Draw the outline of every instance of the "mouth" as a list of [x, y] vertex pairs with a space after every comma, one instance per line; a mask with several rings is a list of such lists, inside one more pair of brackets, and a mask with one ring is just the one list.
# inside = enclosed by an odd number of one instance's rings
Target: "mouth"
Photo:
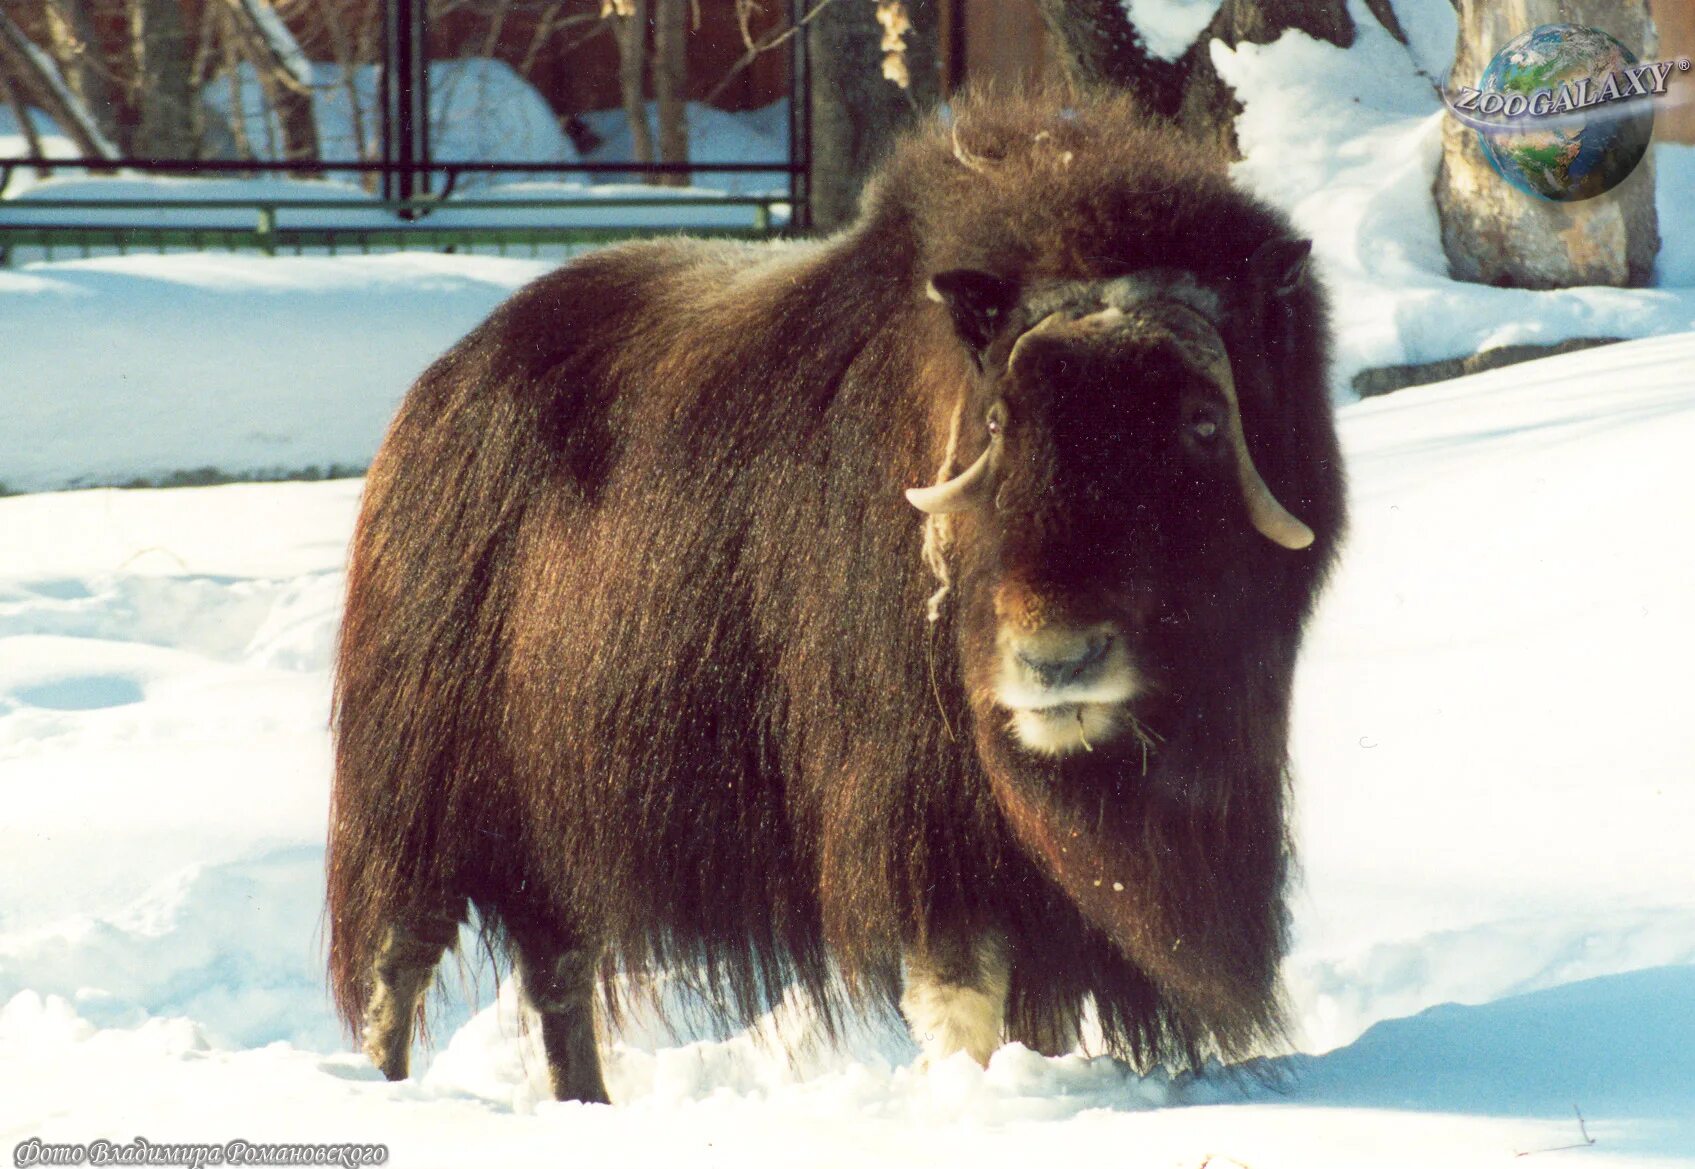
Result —
[[1127, 705], [1142, 688], [1123, 635], [1111, 625], [1080, 627], [1054, 624], [1031, 633], [1003, 631], [1000, 642], [1001, 661], [995, 687], [995, 701], [1009, 716], [1008, 729], [1023, 747], [1040, 755], [1059, 756], [1095, 750], [1134, 724]]
[[1009, 728], [1017, 740], [1026, 748], [1038, 754], [1058, 756], [1091, 751], [1115, 739], [1135, 722], [1129, 712], [1129, 704], [1141, 688], [1122, 648], [1116, 645], [1100, 653], [1088, 674], [1063, 685], [1044, 685], [1016, 660], [1004, 672], [996, 694], [999, 703], [1009, 716]]
[[1124, 702], [1063, 702], [1040, 707], [1010, 708], [1009, 729], [1024, 747], [1038, 754], [1061, 756], [1091, 751], [1116, 738], [1130, 720]]

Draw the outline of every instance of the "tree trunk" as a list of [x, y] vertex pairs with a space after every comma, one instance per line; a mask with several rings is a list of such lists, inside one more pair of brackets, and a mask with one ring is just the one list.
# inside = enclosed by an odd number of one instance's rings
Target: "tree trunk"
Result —
[[196, 98], [189, 83], [190, 71], [189, 46], [179, 0], [130, 0], [132, 51], [135, 63], [139, 114], [133, 149], [138, 156], [163, 159], [182, 159], [194, 156], [192, 101]]
[[70, 90], [80, 101], [99, 130], [106, 138], [115, 142], [120, 140], [117, 94], [110, 71], [104, 60], [87, 0], [52, 0], [46, 10], [48, 30], [56, 60]]
[[[669, 163], [688, 162], [689, 134], [686, 113], [686, 94], [687, 80], [685, 32], [688, 0], [651, 0], [655, 7], [653, 79], [657, 109], [659, 161]], [[681, 173], [659, 177], [659, 185], [681, 187], [689, 186], [690, 175]]]
[[1134, 93], [1144, 108], [1167, 118], [1175, 115], [1181, 102], [1183, 76], [1178, 64], [1161, 60], [1149, 53], [1120, 0], [1037, 0], [1038, 8], [1061, 59], [1061, 63], [1073, 92], [1080, 95], [1095, 87], [1122, 88]]
[[901, 129], [914, 120], [917, 111], [931, 109], [939, 89], [936, 38], [938, 16], [934, 0], [907, 0], [912, 29], [906, 40], [906, 65], [911, 87], [905, 90], [883, 77], [882, 32], [872, 0], [838, 0], [819, 10], [807, 29], [812, 67], [811, 189], [814, 225], [827, 231], [853, 219], [863, 181]]
[[94, 119], [61, 76], [52, 58], [27, 38], [19, 27], [4, 11], [0, 9], [0, 68], [16, 80], [29, 96], [77, 145], [79, 151], [87, 157], [115, 158], [117, 151], [111, 140], [101, 133]]
[[[1198, 138], [1218, 143], [1233, 156], [1237, 153], [1233, 122], [1241, 107], [1212, 64], [1210, 44], [1216, 38], [1232, 48], [1242, 43], [1271, 43], [1291, 28], [1343, 47], [1353, 44], [1355, 29], [1344, 0], [1224, 0], [1208, 26], [1178, 61], [1168, 62], [1149, 53], [1121, 0], [1036, 0], [1074, 92], [1100, 87], [1129, 89], [1148, 112], [1175, 121]], [[1397, 39], [1405, 39], [1387, 0], [1366, 0], [1367, 6]]]
[[[1575, 203], [1550, 202], [1520, 192], [1494, 172], [1475, 133], [1452, 117], [1443, 119], [1443, 158], [1434, 188], [1445, 250], [1455, 279], [1509, 287], [1548, 288], [1592, 285], [1639, 286], [1650, 282], [1659, 245], [1652, 148], [1632, 175], [1611, 192]], [[1451, 85], [1474, 85], [1503, 42], [1525, 30], [1545, 23], [1569, 23], [1603, 28], [1645, 59], [1653, 53], [1651, 22], [1642, 0], [1461, 0], [1459, 35]]]
[[647, 116], [644, 80], [649, 0], [625, 0], [614, 16], [619, 62], [619, 79], [622, 102], [631, 130], [631, 147], [632, 161], [645, 164], [654, 161], [654, 142], [652, 130]]
[[[9, 81], [5, 69], [0, 68], [0, 100], [11, 112], [25, 141], [28, 160], [42, 160], [46, 155], [29, 107], [19, 96]], [[37, 177], [43, 179], [51, 176], [51, 168], [39, 164], [36, 168]]]

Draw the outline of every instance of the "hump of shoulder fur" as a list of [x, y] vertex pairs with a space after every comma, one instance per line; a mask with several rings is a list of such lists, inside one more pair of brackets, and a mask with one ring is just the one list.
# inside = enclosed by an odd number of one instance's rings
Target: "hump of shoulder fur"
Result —
[[1142, 113], [1130, 97], [1104, 97], [1070, 105], [1040, 94], [1014, 97], [969, 95], [953, 104], [951, 121], [936, 120], [897, 148], [866, 200], [866, 222], [906, 222], [920, 251], [918, 262], [928, 272], [968, 266], [1026, 279], [1113, 276], [1155, 264], [1229, 273], [1267, 239], [1291, 234], [1284, 218], [1231, 183], [1227, 159], [1220, 151]]

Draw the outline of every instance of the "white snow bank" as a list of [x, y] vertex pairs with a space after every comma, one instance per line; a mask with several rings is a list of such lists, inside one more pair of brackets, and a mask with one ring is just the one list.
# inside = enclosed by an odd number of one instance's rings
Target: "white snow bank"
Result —
[[[689, 160], [698, 163], [781, 164], [788, 160], [789, 101], [785, 98], [755, 110], [731, 113], [694, 101], [685, 105], [685, 119], [689, 132]], [[586, 113], [582, 118], [603, 140], [588, 157], [595, 162], [629, 161], [634, 155], [628, 117], [620, 109]], [[782, 193], [788, 191], [788, 176], [780, 171], [693, 175], [694, 185], [735, 194]], [[657, 104], [649, 102], [645, 111], [650, 125], [657, 128]], [[605, 181], [628, 181], [613, 175], [600, 177]]]
[[12, 491], [128, 481], [206, 467], [235, 475], [365, 466], [410, 380], [513, 290], [552, 266], [539, 262], [417, 253], [374, 257], [272, 258], [212, 254], [112, 257], [0, 272], [0, 354], [4, 355], [5, 392], [0, 393], [0, 482]]
[[1695, 358], [1695, 335], [1682, 334], [1567, 355], [1357, 404], [1342, 415], [1355, 513], [1344, 565], [1314, 625], [1298, 688], [1295, 747], [1303, 857], [1309, 888], [1296, 917], [1301, 941], [1290, 970], [1309, 1043], [1322, 1048], [1349, 1041], [1371, 1021], [1417, 1009], [1423, 995], [1474, 1002], [1635, 967], [1695, 961], [1695, 856], [1686, 843], [1695, 803], [1688, 779], [1695, 726], [1675, 711], [1695, 636], [1686, 601], [1695, 573], [1695, 494], [1684, 452], [1695, 445], [1695, 391], [1685, 373]]
[[1183, 55], [1210, 22], [1220, 6], [1221, 0], [1121, 0], [1122, 5], [1150, 53], [1162, 59], [1173, 60]]
[[[78, 158], [81, 152], [73, 141], [62, 134], [56, 124], [41, 111], [31, 109], [32, 123], [45, 156], [49, 158]], [[11, 108], [0, 105], [0, 164], [30, 157], [32, 153], [30, 143]], [[12, 168], [4, 189], [4, 197], [11, 198], [29, 189], [41, 179], [34, 167], [19, 164]]]
[[[547, 101], [506, 62], [484, 58], [430, 61], [429, 116], [433, 158], [448, 161], [569, 161], [577, 158]], [[343, 160], [378, 157], [381, 137], [380, 68], [365, 64], [346, 71], [332, 63], [301, 63], [311, 78], [314, 120], [322, 159]], [[252, 65], [239, 65], [234, 86], [240, 107], [232, 106], [232, 88], [228, 75], [212, 80], [202, 93], [209, 115], [208, 133], [226, 136], [211, 143], [211, 157], [283, 158], [281, 132]], [[500, 175], [462, 177], [462, 185], [481, 186], [500, 181]]]

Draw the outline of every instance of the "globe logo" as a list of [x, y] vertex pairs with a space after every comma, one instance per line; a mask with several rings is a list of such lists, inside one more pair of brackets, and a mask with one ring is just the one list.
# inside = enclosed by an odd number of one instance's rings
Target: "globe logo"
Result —
[[1510, 40], [1492, 59], [1476, 87], [1466, 87], [1449, 100], [1450, 111], [1478, 132], [1481, 148], [1498, 174], [1519, 191], [1550, 201], [1571, 202], [1592, 198], [1615, 188], [1638, 166], [1650, 143], [1654, 122], [1653, 96], [1664, 94], [1674, 70], [1688, 71], [1688, 60], [1641, 63], [1624, 44], [1600, 29], [1567, 24], [1538, 26]]

